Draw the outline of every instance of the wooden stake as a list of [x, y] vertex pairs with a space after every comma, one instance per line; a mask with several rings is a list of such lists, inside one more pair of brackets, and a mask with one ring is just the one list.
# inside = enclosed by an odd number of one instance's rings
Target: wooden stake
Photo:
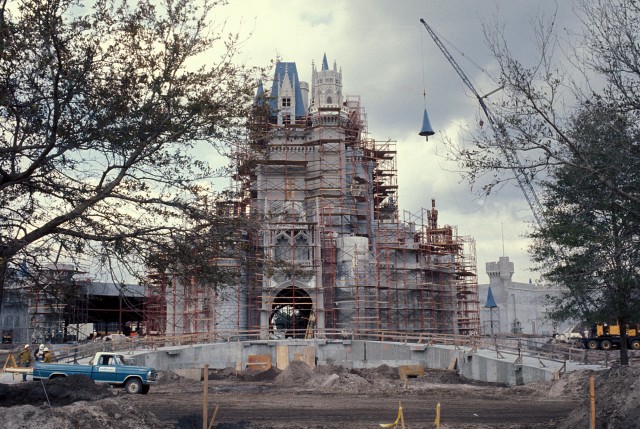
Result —
[[207, 411], [208, 395], [208, 364], [204, 364], [204, 384], [203, 407], [203, 429], [208, 429], [208, 415]]
[[438, 401], [436, 409], [436, 417], [435, 421], [436, 429], [440, 429], [440, 404]]
[[211, 429], [215, 421], [215, 419], [217, 415], [219, 407], [219, 405], [216, 405], [213, 416], [210, 423], [209, 424], [208, 429]]
[[596, 420], [595, 397], [595, 379], [593, 375], [591, 375], [589, 380], [590, 384], [590, 429], [595, 429], [596, 425]]

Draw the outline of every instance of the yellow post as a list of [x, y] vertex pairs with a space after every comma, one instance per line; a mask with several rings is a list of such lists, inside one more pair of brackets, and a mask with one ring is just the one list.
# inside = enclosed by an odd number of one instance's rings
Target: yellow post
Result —
[[440, 429], [440, 403], [437, 403], [436, 412], [436, 416], [435, 421], [436, 429]]
[[391, 428], [396, 429], [400, 423], [402, 429], [405, 429], [403, 413], [402, 406], [401, 402], [399, 402], [399, 406], [398, 413], [396, 420], [392, 423], [386, 424], [379, 424], [380, 427], [387, 428]]
[[590, 429], [595, 429], [596, 425], [596, 420], [595, 397], [595, 379], [593, 375], [591, 375], [589, 380], [590, 384]]
[[208, 429], [208, 417], [207, 413], [208, 397], [208, 364], [204, 364], [204, 384], [203, 407], [203, 429]]

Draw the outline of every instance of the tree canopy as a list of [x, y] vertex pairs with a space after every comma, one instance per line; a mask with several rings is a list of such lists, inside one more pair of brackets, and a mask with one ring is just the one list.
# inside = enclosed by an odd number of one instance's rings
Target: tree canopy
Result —
[[256, 71], [233, 61], [240, 41], [236, 34], [225, 35], [224, 25], [211, 22], [213, 10], [225, 2], [192, 2], [188, 0], [134, 1], [98, 0], [87, 5], [77, 0], [27, 0], [10, 4], [0, 2], [0, 300], [8, 268], [27, 261], [29, 265], [55, 263], [61, 258], [90, 257], [111, 268], [117, 265], [133, 270], [152, 249], [161, 249], [187, 235], [194, 224], [204, 229], [214, 216], [206, 203], [215, 201], [212, 181], [222, 173], [209, 162], [215, 153], [228, 153], [244, 134], [244, 124], [256, 84]]
[[[549, 179], [544, 186], [545, 223], [534, 232], [535, 243], [531, 250], [534, 260], [540, 264], [546, 279], [553, 283], [568, 286], [565, 294], [557, 299], [553, 316], [558, 319], [575, 318], [594, 321], [623, 321], [640, 323], [640, 280], [640, 217], [635, 214], [635, 210], [625, 210], [620, 207], [618, 194], [605, 186], [596, 178], [571, 165], [561, 165], [551, 170]], [[640, 149], [633, 124], [625, 115], [597, 106], [590, 106], [576, 115], [571, 135], [579, 144], [581, 153], [601, 174], [606, 175], [616, 187], [625, 190], [639, 185], [640, 172], [630, 167], [635, 163], [620, 147]]]

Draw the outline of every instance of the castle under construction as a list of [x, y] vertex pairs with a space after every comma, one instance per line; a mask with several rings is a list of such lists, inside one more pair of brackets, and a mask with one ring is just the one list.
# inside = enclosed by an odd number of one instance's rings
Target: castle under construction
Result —
[[334, 63], [330, 68], [325, 55], [319, 68], [312, 64], [311, 85], [301, 80], [294, 62], [277, 62], [270, 90], [258, 87], [250, 130], [250, 141], [237, 150], [235, 180], [241, 198], [235, 213], [257, 221], [241, 235], [245, 243], [238, 258], [222, 258], [215, 262], [239, 271], [237, 283], [215, 288], [198, 281], [179, 281], [176, 276], [154, 274], [147, 289], [146, 322], [149, 331], [168, 334], [253, 332], [263, 338], [278, 336], [309, 338], [348, 332], [421, 332], [451, 334], [479, 333], [480, 326], [474, 239], [458, 236], [455, 226], [439, 226], [435, 201], [417, 213], [399, 212], [395, 141], [375, 141], [368, 136], [366, 116], [359, 96], [343, 96], [342, 73]]

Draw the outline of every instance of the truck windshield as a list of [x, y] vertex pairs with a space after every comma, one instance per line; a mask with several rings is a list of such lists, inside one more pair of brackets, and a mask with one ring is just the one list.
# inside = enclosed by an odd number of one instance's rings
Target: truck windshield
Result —
[[119, 355], [115, 356], [118, 365], [130, 365], [130, 363], [126, 360], [124, 356], [120, 355]]

